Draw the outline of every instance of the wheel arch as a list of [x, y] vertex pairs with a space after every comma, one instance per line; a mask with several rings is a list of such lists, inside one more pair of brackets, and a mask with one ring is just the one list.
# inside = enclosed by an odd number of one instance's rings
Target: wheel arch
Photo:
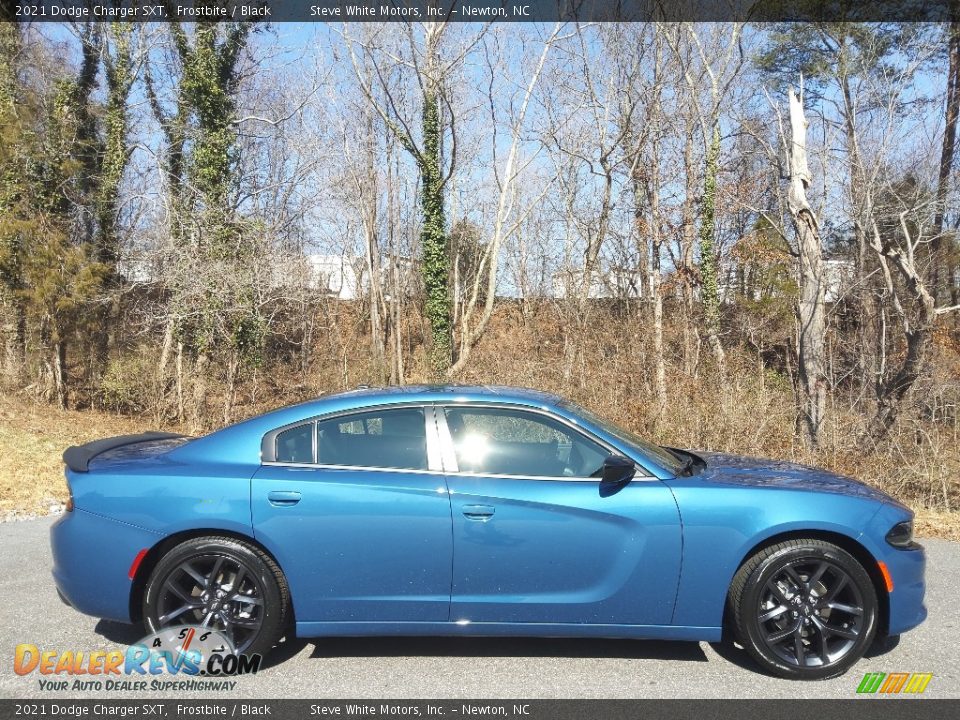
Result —
[[842, 533], [826, 530], [809, 530], [795, 529], [767, 537], [759, 541], [744, 554], [733, 573], [728, 586], [724, 612], [724, 628], [729, 628], [729, 593], [733, 583], [733, 579], [742, 566], [753, 556], [767, 547], [789, 540], [814, 539], [830, 542], [851, 554], [861, 565], [871, 579], [878, 601], [878, 620], [877, 635], [888, 635], [890, 612], [889, 594], [877, 560], [869, 550], [855, 538]]
[[[147, 582], [156, 566], [164, 555], [182, 542], [199, 537], [212, 536], [229, 537], [256, 546], [271, 558], [286, 576], [285, 570], [275, 555], [266, 546], [251, 535], [221, 528], [196, 528], [179, 531], [163, 538], [150, 548], [137, 568], [130, 591], [129, 609], [131, 621], [135, 623], [142, 622], [142, 604]], [[290, 595], [290, 604], [291, 622], [295, 624], [295, 609], [292, 595]]]

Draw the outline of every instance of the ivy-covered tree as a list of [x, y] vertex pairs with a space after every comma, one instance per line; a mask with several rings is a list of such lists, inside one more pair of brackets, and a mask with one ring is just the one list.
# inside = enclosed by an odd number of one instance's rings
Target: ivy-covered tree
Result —
[[[166, 110], [148, 72], [146, 76], [148, 97], [166, 137], [165, 170], [169, 196], [169, 221], [174, 247], [176, 269], [172, 278], [171, 327], [181, 346], [195, 358], [192, 404], [187, 410], [192, 424], [199, 427], [206, 396], [206, 375], [213, 359], [225, 360], [230, 387], [242, 363], [256, 363], [260, 359], [266, 335], [266, 323], [256, 299], [257, 290], [250, 272], [260, 254], [257, 225], [246, 221], [236, 208], [238, 133], [237, 103], [240, 77], [240, 60], [253, 26], [249, 22], [195, 25], [191, 31], [176, 22], [168, 27], [180, 71], [171, 110]], [[228, 419], [231, 400], [228, 396], [224, 413]]]
[[0, 331], [3, 343], [3, 375], [8, 382], [15, 382], [22, 370], [25, 334], [25, 317], [18, 291], [22, 288], [22, 238], [29, 213], [24, 211], [25, 192], [22, 169], [22, 150], [23, 135], [29, 126], [24, 120], [23, 99], [18, 74], [22, 46], [20, 25], [15, 23], [4, 4], [0, 21]]
[[117, 231], [117, 217], [121, 183], [130, 158], [129, 134], [129, 96], [136, 77], [133, 52], [134, 35], [132, 23], [113, 23], [106, 27], [102, 54], [107, 93], [106, 104], [103, 114], [103, 139], [96, 202], [98, 233], [96, 252], [98, 260], [114, 266], [119, 258], [119, 239]]
[[55, 58], [48, 59], [53, 80], [48, 86], [31, 87], [24, 79], [20, 66], [28, 53], [16, 23], [0, 23], [0, 131], [4, 139], [0, 153], [0, 260], [6, 376], [12, 380], [25, 373], [28, 347], [36, 361], [37, 380], [32, 384], [38, 392], [65, 407], [69, 401], [68, 346], [78, 341], [83, 345], [104, 329], [95, 329], [96, 311], [111, 264], [103, 262], [96, 249], [101, 232], [96, 210], [101, 184], [102, 139], [99, 107], [93, 98], [101, 55], [102, 27], [92, 22], [76, 27], [81, 49], [78, 69], [74, 72]]
[[[418, 144], [381, 72], [377, 72], [385, 102], [381, 104], [373, 88], [366, 80], [350, 45], [351, 55], [361, 88], [388, 128], [415, 161], [420, 175], [420, 184], [422, 275], [426, 297], [424, 311], [430, 330], [430, 368], [432, 376], [438, 380], [446, 376], [453, 359], [453, 329], [450, 284], [450, 260], [446, 222], [445, 186], [453, 170], [452, 165], [445, 169], [443, 148], [446, 126], [441, 104], [448, 101], [446, 84], [453, 67], [441, 57], [443, 37], [448, 30], [447, 22], [422, 23], [422, 38], [414, 39], [412, 25], [406, 28], [410, 46], [419, 55], [411, 64], [417, 71], [416, 81], [420, 91], [420, 136]], [[372, 46], [358, 42], [369, 54]], [[451, 135], [454, 147], [455, 152], [455, 135]]]

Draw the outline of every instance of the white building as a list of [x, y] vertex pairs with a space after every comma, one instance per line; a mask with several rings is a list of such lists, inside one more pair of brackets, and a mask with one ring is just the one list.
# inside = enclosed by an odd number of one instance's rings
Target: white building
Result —
[[357, 299], [366, 283], [364, 275], [364, 259], [348, 255], [307, 255], [304, 259], [306, 264], [307, 272], [306, 285], [312, 290], [319, 291], [342, 300], [352, 300]]
[[[643, 285], [643, 275], [639, 270], [624, 268], [610, 268], [605, 270], [595, 270], [591, 275], [588, 297], [592, 299], [619, 298], [640, 298]], [[552, 293], [554, 298], [563, 298], [577, 296], [583, 280], [583, 268], [572, 268], [554, 273], [552, 277]]]

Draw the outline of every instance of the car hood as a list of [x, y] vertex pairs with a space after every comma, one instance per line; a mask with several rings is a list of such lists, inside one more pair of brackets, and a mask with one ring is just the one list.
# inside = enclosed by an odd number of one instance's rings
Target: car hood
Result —
[[894, 502], [888, 495], [855, 479], [810, 466], [780, 460], [762, 459], [720, 453], [693, 451], [707, 463], [705, 469], [695, 477], [703, 481], [747, 486], [760, 488], [765, 487], [823, 492], [871, 499], [881, 502]]

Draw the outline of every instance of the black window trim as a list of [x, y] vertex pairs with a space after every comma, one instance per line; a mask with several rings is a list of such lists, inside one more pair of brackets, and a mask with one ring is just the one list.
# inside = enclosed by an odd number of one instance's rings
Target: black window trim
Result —
[[[269, 448], [270, 463], [294, 466], [310, 466], [314, 465], [317, 457], [317, 444], [316, 429], [317, 419], [312, 419], [306, 422], [301, 421], [282, 427], [268, 433], [264, 437], [261, 444], [261, 455], [262, 463]], [[301, 463], [286, 461], [276, 461], [276, 449], [277, 441], [280, 435], [288, 431], [308, 426], [312, 426], [311, 436], [312, 452], [312, 462]]]

